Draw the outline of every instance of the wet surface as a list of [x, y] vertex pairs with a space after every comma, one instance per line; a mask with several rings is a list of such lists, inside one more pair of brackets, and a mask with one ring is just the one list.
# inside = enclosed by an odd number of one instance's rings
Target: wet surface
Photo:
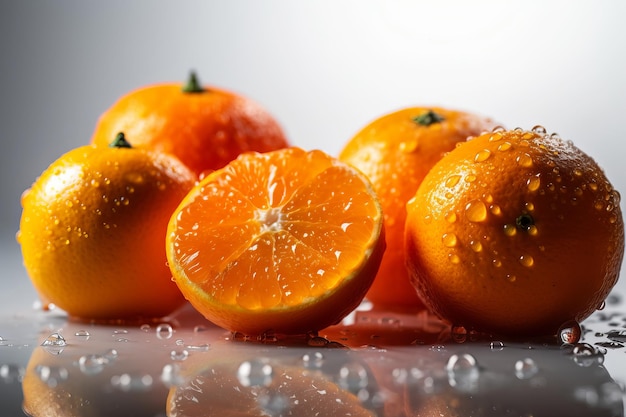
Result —
[[320, 416], [623, 416], [626, 375], [626, 302], [621, 294], [612, 295], [605, 306], [582, 324], [580, 341], [568, 344], [557, 338], [512, 341], [496, 339], [446, 326], [428, 314], [375, 311], [365, 304], [342, 323], [314, 335], [285, 339], [269, 334], [254, 341], [213, 326], [187, 306], [170, 317], [157, 322], [105, 325], [69, 321], [61, 310], [44, 311], [34, 307], [0, 318], [0, 416], [24, 416], [26, 411], [33, 416], [203, 416], [207, 415]]

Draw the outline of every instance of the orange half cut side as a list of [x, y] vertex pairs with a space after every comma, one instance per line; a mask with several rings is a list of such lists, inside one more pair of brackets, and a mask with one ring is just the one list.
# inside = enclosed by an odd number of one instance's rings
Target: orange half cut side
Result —
[[305, 333], [319, 330], [340, 321], [361, 302], [377, 271], [384, 248], [382, 210], [376, 195], [366, 177], [353, 168], [321, 151], [306, 151], [295, 147], [266, 153], [245, 153], [225, 167], [208, 175], [183, 200], [170, 220], [167, 238], [168, 262], [179, 288], [192, 305], [209, 320], [226, 329], [250, 335], [259, 335], [270, 331], [279, 334]]

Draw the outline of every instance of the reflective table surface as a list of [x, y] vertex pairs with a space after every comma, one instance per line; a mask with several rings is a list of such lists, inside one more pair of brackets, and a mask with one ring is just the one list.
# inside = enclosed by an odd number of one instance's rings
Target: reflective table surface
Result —
[[43, 312], [31, 294], [27, 278], [15, 267], [16, 296], [3, 289], [0, 322], [0, 416], [216, 416], [623, 416], [626, 378], [626, 298], [616, 289], [603, 308], [583, 323], [580, 342], [566, 344], [556, 338], [533, 340], [498, 340], [450, 327], [424, 312], [400, 313], [374, 310], [366, 302], [340, 324], [313, 335], [286, 339], [269, 334], [254, 341], [213, 326], [187, 305], [168, 318], [150, 322], [103, 325], [72, 321], [58, 308]]

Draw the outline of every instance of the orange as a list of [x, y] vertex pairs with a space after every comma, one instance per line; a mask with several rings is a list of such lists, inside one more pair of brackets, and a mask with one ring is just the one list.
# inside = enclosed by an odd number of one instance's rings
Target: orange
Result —
[[252, 100], [239, 94], [211, 86], [201, 86], [193, 72], [186, 86], [179, 83], [165, 83], [145, 86], [130, 92], [120, 98], [100, 116], [91, 139], [92, 143], [108, 144], [113, 136], [122, 130], [133, 142], [133, 146], [172, 153], [198, 175], [224, 166], [242, 152], [249, 151], [265, 152], [285, 147], [288, 142], [279, 124], [267, 110]]
[[375, 275], [384, 249], [382, 214], [380, 205], [368, 179], [353, 168], [320, 151], [307, 151], [297, 148], [288, 148], [267, 153], [244, 153], [225, 167], [208, 175], [191, 191], [172, 215], [167, 234], [167, 257], [177, 284], [190, 303], [210, 321], [228, 330], [251, 336], [260, 336], [268, 332], [278, 334], [301, 334], [313, 332], [338, 322], [361, 302]]
[[24, 265], [35, 287], [45, 304], [52, 303], [75, 318], [102, 320], [158, 317], [168, 314], [183, 303], [184, 299], [173, 282], [167, 265], [164, 244], [167, 224], [173, 211], [195, 182], [196, 176], [174, 157], [160, 152], [124, 147], [127, 143], [121, 134], [113, 147], [83, 146], [70, 151], [51, 164], [22, 196], [23, 208], [18, 236], [22, 252]]
[[572, 320], [580, 322], [601, 306], [618, 278], [624, 250], [624, 228], [619, 195], [596, 162], [573, 144], [545, 131], [540, 125], [529, 131], [519, 129], [508, 131], [497, 129], [466, 142], [441, 159], [426, 176], [414, 198], [407, 205], [406, 234], [407, 260], [413, 283], [427, 306], [448, 322], [488, 333], [508, 335], [555, 335], [561, 325]]
[[383, 207], [387, 246], [378, 274], [367, 295], [369, 301], [386, 308], [424, 308], [410, 282], [404, 261], [404, 227], [406, 215], [405, 204], [415, 193], [424, 176], [440, 158], [469, 136], [475, 136], [496, 126], [490, 119], [465, 112], [442, 108], [411, 107], [402, 109], [380, 117], [366, 126], [350, 139], [339, 155], [339, 159], [356, 167], [368, 176], [371, 181]]

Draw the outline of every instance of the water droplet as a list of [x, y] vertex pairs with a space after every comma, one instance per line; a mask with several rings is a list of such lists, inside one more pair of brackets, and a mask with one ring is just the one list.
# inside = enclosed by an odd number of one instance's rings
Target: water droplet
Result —
[[264, 415], [272, 417], [277, 417], [287, 415], [285, 412], [288, 411], [290, 404], [289, 400], [286, 396], [276, 392], [263, 392], [258, 396], [256, 401]]
[[505, 224], [503, 227], [504, 234], [507, 236], [511, 237], [516, 235], [517, 233], [517, 228], [515, 225], [511, 224]]
[[453, 325], [451, 329], [451, 335], [453, 340], [457, 343], [464, 343], [467, 339], [468, 332], [466, 328], [464, 326], [460, 325]]
[[455, 223], [457, 219], [457, 216], [455, 212], [450, 212], [445, 215], [445, 220], [450, 223]]
[[497, 142], [503, 139], [503, 134], [500, 132], [495, 132], [489, 137], [489, 141], [492, 142]]
[[512, 147], [512, 143], [506, 141], [498, 145], [497, 150], [503, 152], [510, 150]]
[[0, 381], [5, 382], [3, 383], [11, 384], [15, 382], [22, 382], [25, 372], [24, 368], [15, 364], [2, 364], [0, 367]]
[[237, 377], [240, 384], [245, 387], [262, 386], [267, 386], [271, 385], [274, 375], [274, 371], [271, 365], [264, 360], [258, 359], [242, 362], [237, 371]]
[[532, 128], [532, 132], [539, 135], [544, 135], [547, 133], [546, 128], [540, 125], [537, 125]]
[[471, 183], [475, 182], [477, 178], [476, 175], [472, 174], [467, 174], [464, 179], [466, 183]]
[[66, 382], [69, 376], [69, 373], [67, 369], [63, 367], [52, 366], [48, 366], [39, 364], [35, 368], [35, 372], [41, 381], [45, 383], [52, 388], [57, 387], [59, 383]]
[[457, 245], [458, 241], [457, 237], [455, 234], [451, 233], [447, 233], [442, 236], [442, 241], [445, 247], [454, 247]]
[[478, 364], [474, 356], [470, 354], [465, 353], [463, 354], [453, 354], [448, 360], [446, 364], [446, 370], [448, 374], [448, 381], [450, 386], [462, 392], [469, 393], [476, 392], [478, 388], [478, 384], [480, 375]]
[[184, 349], [180, 350], [172, 350], [170, 353], [170, 358], [175, 361], [183, 361], [187, 359], [189, 355], [188, 351]]
[[560, 339], [563, 343], [572, 344], [578, 343], [582, 335], [582, 330], [580, 325], [576, 320], [572, 320], [563, 324], [559, 329], [557, 333]]
[[607, 336], [610, 340], [622, 343], [626, 343], [626, 330], [612, 330], [607, 333]]
[[485, 204], [480, 200], [473, 200], [468, 203], [465, 207], [465, 215], [468, 220], [472, 222], [481, 222], [486, 220], [487, 216], [487, 208]]
[[534, 360], [530, 358], [527, 358], [516, 361], [514, 368], [516, 377], [521, 380], [527, 379], [531, 378], [538, 373], [539, 369]]
[[573, 356], [574, 361], [580, 366], [587, 367], [602, 364], [604, 360], [604, 356], [598, 349], [587, 343], [577, 343], [573, 345], [571, 352]]
[[457, 185], [459, 182], [461, 178], [461, 176], [459, 175], [452, 175], [446, 179], [445, 184], [446, 187], [451, 188]]
[[205, 343], [206, 344], [194, 345], [188, 345], [187, 344], [186, 349], [190, 351], [195, 351], [206, 352], [210, 350], [210, 345]]
[[413, 138], [410, 140], [401, 142], [399, 146], [400, 151], [404, 153], [411, 153], [417, 150], [419, 143], [418, 139], [417, 138]]
[[526, 267], [532, 267], [534, 264], [534, 258], [530, 255], [521, 255], [519, 258], [519, 260], [520, 264]]
[[491, 155], [491, 151], [488, 150], [488, 149], [484, 149], [478, 152], [477, 152], [474, 158], [474, 162], [478, 162], [476, 163], [482, 162], [488, 159]]
[[471, 240], [469, 244], [471, 249], [475, 252], [477, 253], [482, 251], [483, 250], [483, 246], [481, 242], [477, 240]]
[[600, 200], [597, 200], [594, 204], [594, 208], [599, 211], [603, 210], [604, 208], [604, 202]]
[[157, 338], [162, 339], [170, 339], [172, 336], [174, 331], [171, 325], [166, 323], [160, 323], [156, 328], [156, 334]]
[[195, 327], [194, 325], [193, 332], [196, 333], [200, 333], [208, 330], [210, 328], [204, 325], [196, 325]]
[[368, 386], [368, 375], [366, 369], [360, 364], [355, 362], [353, 363], [349, 363], [343, 366], [339, 370], [337, 380], [340, 387], [353, 393], [357, 393]]
[[150, 324], [149, 324], [145, 323], [147, 324], [143, 324], [140, 326], [140, 330], [147, 333], [148, 332], [149, 332], [151, 328]]
[[83, 340], [87, 340], [90, 338], [90, 334], [88, 331], [84, 330], [77, 330], [74, 335], [83, 339]]
[[112, 386], [125, 392], [138, 391], [148, 391], [152, 387], [153, 381], [152, 376], [148, 374], [132, 375], [128, 373], [126, 373], [119, 375], [115, 375], [111, 377], [111, 384]]
[[81, 372], [87, 375], [91, 375], [99, 373], [103, 370], [105, 365], [108, 361], [104, 356], [96, 354], [90, 354], [81, 356], [78, 361]]
[[49, 353], [57, 355], [61, 353], [67, 344], [66, 340], [58, 333], [53, 333], [47, 337], [40, 345], [45, 348]]
[[185, 380], [181, 372], [180, 366], [177, 364], [167, 364], [163, 367], [160, 378], [166, 387], [180, 386], [184, 384]]
[[322, 368], [321, 367], [324, 361], [324, 355], [320, 352], [314, 352], [312, 353], [307, 353], [302, 356], [302, 360], [304, 368], [314, 369]]
[[500, 216], [502, 213], [501, 207], [500, 206], [496, 204], [492, 204], [489, 208], [492, 214], [498, 216]]
[[103, 355], [108, 362], [114, 361], [118, 356], [118, 351], [115, 349], [109, 349]]
[[456, 265], [460, 263], [460, 259], [458, 255], [451, 253], [448, 256], [450, 262]]
[[541, 182], [539, 175], [537, 175], [528, 179], [526, 183], [527, 185], [528, 190], [532, 192], [536, 191], [540, 188]]
[[524, 154], [519, 155], [516, 159], [518, 165], [525, 168], [531, 167], [533, 165], [533, 161], [531, 156], [526, 153], [522, 153]]
[[503, 350], [505, 345], [504, 344], [502, 341], [492, 341], [490, 344], [490, 349], [493, 351], [498, 351]]
[[516, 281], [517, 279], [518, 278], [514, 275], [512, 274], [508, 274], [507, 273], [506, 278], [507, 281], [512, 283]]
[[498, 268], [502, 266], [502, 264], [501, 260], [497, 259], [498, 258], [494, 258], [492, 261], [492, 264], [493, 266]]
[[319, 336], [312, 336], [314, 337], [310, 337], [307, 341], [308, 346], [315, 347], [322, 347], [326, 346], [329, 342], [329, 340], [323, 337]]

